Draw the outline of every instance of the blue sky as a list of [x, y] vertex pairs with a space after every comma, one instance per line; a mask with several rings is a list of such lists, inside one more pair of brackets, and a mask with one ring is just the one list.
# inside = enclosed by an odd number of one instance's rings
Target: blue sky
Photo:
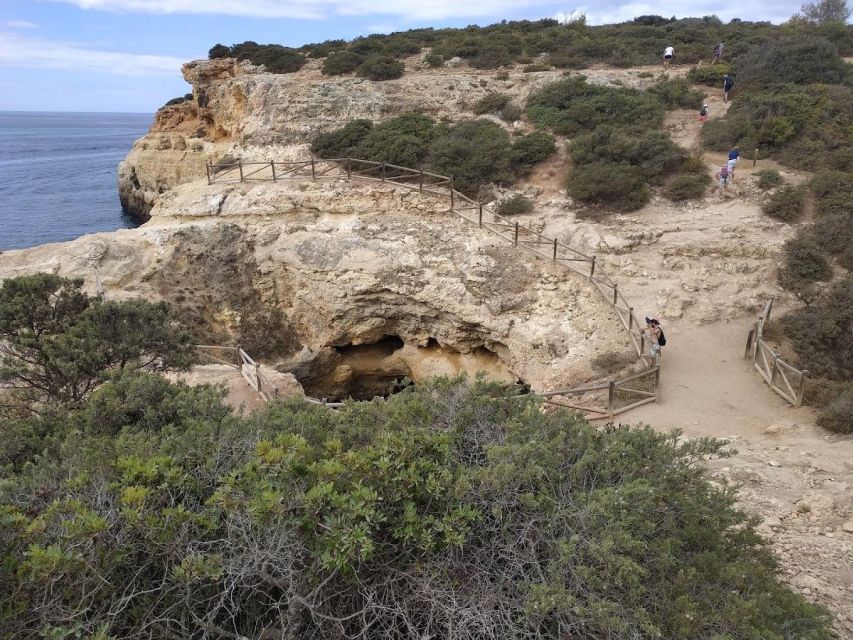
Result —
[[297, 46], [311, 42], [427, 26], [462, 26], [474, 23], [483, 25], [505, 19], [553, 17], [580, 9], [593, 24], [619, 21], [643, 14], [687, 16], [717, 15], [726, 20], [733, 17], [781, 22], [799, 10], [800, 0], [673, 0], [665, 4], [643, 0], [627, 3], [610, 0], [580, 0], [573, 5], [547, 0], [419, 0], [415, 2], [406, 0], [0, 0], [0, 110], [152, 112], [167, 100], [191, 90], [180, 76], [180, 64], [203, 56], [214, 43], [231, 44], [248, 40]]

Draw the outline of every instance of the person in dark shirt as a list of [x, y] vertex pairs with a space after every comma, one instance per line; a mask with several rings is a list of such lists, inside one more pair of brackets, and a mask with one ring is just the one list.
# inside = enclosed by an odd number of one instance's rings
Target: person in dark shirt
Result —
[[721, 43], [717, 44], [714, 49], [714, 53], [713, 64], [715, 64], [719, 62], [722, 56], [724, 45], [721, 41]]
[[733, 79], [729, 74], [725, 74], [723, 78], [724, 102], [728, 102], [729, 94], [732, 88], [734, 83]]
[[701, 126], [706, 122], [709, 112], [707, 104], [703, 104], [699, 112], [699, 121]]

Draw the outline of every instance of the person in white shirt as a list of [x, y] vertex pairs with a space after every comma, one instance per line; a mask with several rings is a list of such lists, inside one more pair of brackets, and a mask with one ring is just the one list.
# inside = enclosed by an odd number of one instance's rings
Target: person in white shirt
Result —
[[663, 64], [665, 68], [671, 65], [672, 60], [674, 56], [674, 47], [669, 46], [665, 48], [663, 56], [664, 60]]

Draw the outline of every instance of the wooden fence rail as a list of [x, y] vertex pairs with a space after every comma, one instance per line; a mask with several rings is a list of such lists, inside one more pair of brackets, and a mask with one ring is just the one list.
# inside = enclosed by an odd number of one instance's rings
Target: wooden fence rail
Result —
[[[392, 164], [353, 158], [319, 159], [313, 158], [307, 160], [289, 161], [244, 162], [239, 160], [207, 165], [207, 184], [304, 179], [335, 179], [379, 181], [400, 187], [449, 199], [449, 211], [540, 258], [553, 262], [589, 280], [613, 309], [641, 363], [652, 367], [620, 380], [610, 380], [592, 390], [588, 386], [541, 394], [547, 403], [583, 410], [592, 418], [613, 416], [645, 403], [658, 401], [660, 397], [660, 368], [658, 360], [645, 353], [646, 346], [643, 328], [616, 282], [597, 269], [597, 256], [587, 254], [499, 214], [492, 208], [468, 197], [455, 189], [452, 177]], [[625, 386], [634, 380], [643, 383], [647, 388], [641, 389]], [[559, 396], [580, 398], [570, 403], [554, 400]], [[309, 401], [332, 406], [340, 404], [310, 398]], [[262, 383], [259, 372], [255, 379], [260, 388]], [[591, 401], [595, 391], [602, 396]]]
[[747, 339], [745, 354], [745, 358], [751, 358], [754, 367], [771, 389], [795, 407], [802, 405], [805, 382], [808, 374], [808, 370], [799, 370], [783, 360], [763, 338], [764, 326], [770, 317], [774, 299], [771, 297], [761, 314], [750, 330]]

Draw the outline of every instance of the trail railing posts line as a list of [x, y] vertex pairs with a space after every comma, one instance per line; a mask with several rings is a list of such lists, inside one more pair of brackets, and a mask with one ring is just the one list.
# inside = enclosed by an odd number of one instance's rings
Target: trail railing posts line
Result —
[[[319, 159], [312, 157], [307, 160], [282, 162], [245, 162], [241, 159], [213, 164], [209, 162], [206, 168], [208, 184], [254, 181], [279, 181], [287, 179], [335, 179], [375, 181], [449, 198], [450, 212], [541, 258], [557, 263], [592, 282], [603, 298], [614, 310], [641, 362], [651, 364], [649, 368], [618, 380], [612, 379], [602, 383], [537, 394], [547, 403], [584, 411], [593, 418], [609, 418], [642, 404], [658, 401], [660, 397], [660, 365], [645, 353], [645, 335], [634, 313], [634, 307], [628, 304], [615, 282], [597, 269], [597, 257], [578, 250], [498, 214], [495, 210], [456, 191], [453, 177], [386, 163], [351, 158]], [[266, 398], [269, 394], [268, 389], [277, 390], [263, 378], [260, 368], [243, 350], [237, 347], [241, 372], [249, 365], [252, 375], [243, 374], [251, 386]], [[607, 390], [607, 398], [594, 399], [590, 405], [588, 398]], [[308, 401], [329, 406], [342, 405], [309, 398]], [[559, 397], [570, 398], [578, 396], [581, 400], [568, 402], [553, 399]], [[588, 263], [587, 269], [577, 263]]]
[[754, 367], [771, 389], [795, 407], [802, 405], [805, 384], [808, 374], [808, 370], [800, 370], [787, 363], [763, 338], [764, 326], [769, 320], [774, 300], [772, 296], [765, 306], [761, 314], [748, 332], [744, 357], [751, 359]]

